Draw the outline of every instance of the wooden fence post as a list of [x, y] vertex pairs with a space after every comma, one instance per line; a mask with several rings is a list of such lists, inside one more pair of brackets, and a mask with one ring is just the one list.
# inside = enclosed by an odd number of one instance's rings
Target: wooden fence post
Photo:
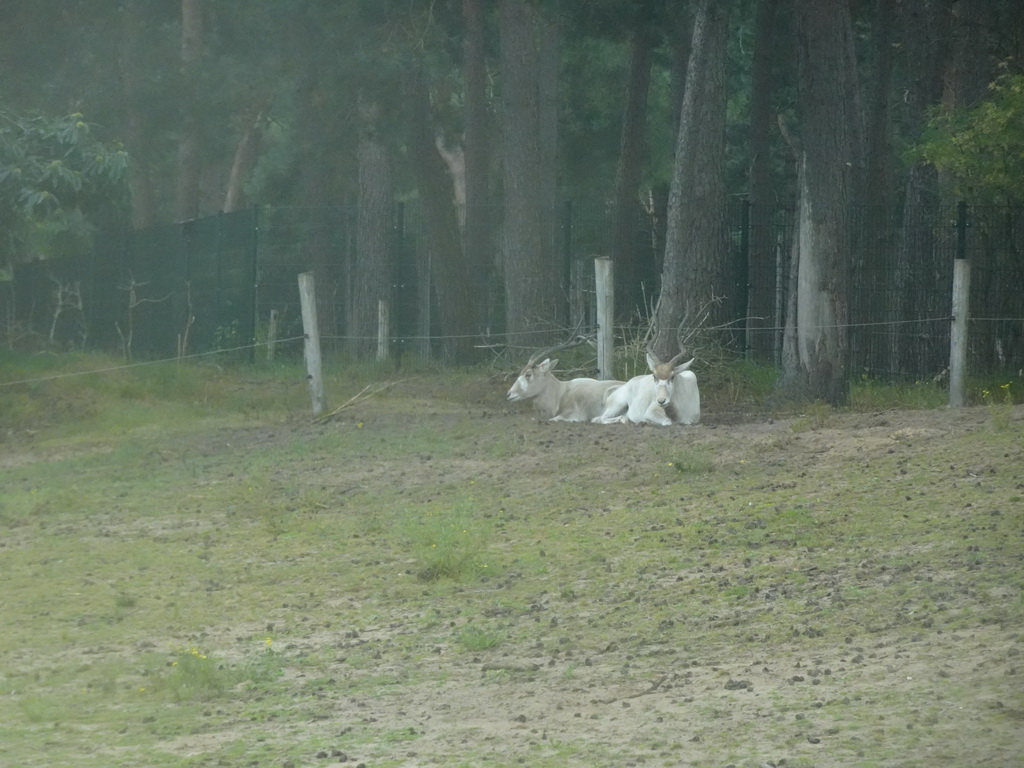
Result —
[[275, 354], [277, 339], [278, 309], [270, 309], [267, 334], [267, 343], [266, 358], [267, 362], [273, 362]]
[[970, 281], [970, 267], [967, 256], [968, 207], [965, 201], [960, 200], [957, 206], [956, 229], [957, 233], [956, 254], [954, 265], [952, 307], [952, 321], [950, 335], [950, 407], [962, 407], [966, 405], [966, 389], [965, 384], [967, 359]]
[[597, 325], [598, 377], [603, 380], [610, 380], [614, 378], [614, 271], [612, 259], [606, 257], [599, 257], [594, 260], [595, 268]]
[[950, 337], [949, 394], [949, 403], [951, 407], [962, 407], [966, 405], [966, 379], [968, 335], [970, 276], [970, 264], [968, 260], [958, 258], [954, 262], [952, 305], [952, 320]]
[[390, 310], [388, 301], [385, 299], [378, 300], [378, 324], [377, 347], [377, 358], [378, 362], [384, 362], [388, 359], [390, 352]]
[[313, 416], [318, 417], [323, 413], [325, 406], [320, 343], [316, 307], [314, 276], [312, 272], [298, 274], [298, 279], [304, 335], [304, 354], [311, 393]]

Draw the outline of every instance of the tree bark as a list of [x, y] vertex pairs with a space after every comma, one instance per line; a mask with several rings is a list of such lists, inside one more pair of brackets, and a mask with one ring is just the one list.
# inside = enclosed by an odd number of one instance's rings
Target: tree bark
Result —
[[846, 0], [795, 0], [795, 14], [799, 80], [799, 100], [802, 134], [800, 202], [798, 218], [799, 258], [797, 309], [797, 349], [800, 369], [787, 372], [789, 380], [799, 382], [806, 394], [834, 405], [846, 404], [849, 393], [848, 366], [849, 272], [853, 254], [853, 223], [851, 201], [858, 198], [858, 176], [862, 168], [862, 144], [851, 18]]
[[422, 67], [406, 71], [406, 100], [409, 107], [409, 149], [423, 214], [433, 286], [437, 299], [443, 343], [444, 357], [448, 362], [463, 363], [471, 362], [474, 356], [473, 335], [478, 329], [474, 325], [475, 308], [478, 304], [479, 286], [466, 278], [469, 274], [462, 245], [452, 178], [436, 144], [428, 94]]
[[493, 303], [490, 299], [492, 268], [494, 260], [491, 241], [489, 197], [489, 126], [487, 102], [487, 77], [485, 51], [483, 0], [463, 0], [463, 16], [466, 30], [464, 44], [464, 74], [466, 83], [464, 145], [465, 181], [464, 238], [465, 259], [470, 280], [477, 290], [476, 316], [481, 327], [491, 326], [489, 313]]
[[[940, 257], [934, 223], [938, 218], [941, 195], [938, 175], [934, 167], [920, 160], [914, 162], [906, 173], [903, 185], [903, 204], [893, 256], [879, 266], [892, 277], [885, 294], [889, 299], [886, 309], [891, 317], [930, 316], [925, 307], [929, 296], [933, 294]], [[946, 0], [930, 0], [926, 2], [900, 5], [897, 26], [906, 68], [912, 75], [899, 101], [900, 117], [911, 135], [918, 135], [925, 129], [930, 109], [942, 100], [944, 70], [949, 62], [952, 48], [949, 41], [952, 16]], [[920, 339], [903, 328], [895, 327], [886, 336], [887, 356], [885, 369], [889, 375], [899, 377], [905, 370], [919, 370], [925, 353]]]
[[257, 160], [262, 137], [264, 116], [267, 100], [262, 98], [248, 118], [246, 127], [237, 145], [229, 176], [223, 209], [224, 214], [241, 209], [246, 203], [244, 188], [245, 177], [253, 170]]
[[542, 207], [549, 194], [544, 174], [554, 174], [555, 168], [543, 166], [541, 100], [535, 10], [524, 0], [500, 0], [500, 25], [501, 93], [503, 108], [502, 133], [502, 163], [505, 211], [502, 238], [502, 258], [506, 299], [506, 331], [510, 345], [540, 346], [552, 339], [560, 323], [559, 272], [552, 253], [548, 217]]
[[201, 171], [201, 159], [200, 116], [197, 101], [200, 94], [198, 85], [202, 63], [202, 47], [204, 32], [203, 3], [199, 0], [182, 0], [181, 72], [183, 93], [181, 133], [178, 148], [178, 179], [176, 212], [179, 222], [196, 218], [199, 214], [199, 198]]
[[615, 266], [615, 296], [619, 315], [633, 314], [638, 308], [643, 309], [644, 293], [640, 286], [646, 280], [646, 294], [650, 295], [654, 274], [651, 265], [640, 265], [639, 260], [639, 189], [644, 165], [647, 155], [646, 129], [645, 125], [653, 55], [653, 33], [649, 14], [638, 14], [630, 38], [630, 67], [614, 188], [614, 207], [611, 243], [612, 249], [611, 256]]
[[749, 351], [752, 358], [764, 362], [772, 361], [775, 348], [775, 332], [770, 330], [781, 319], [775, 317], [776, 288], [776, 252], [771, 223], [774, 204], [771, 175], [770, 132], [773, 121], [772, 99], [774, 88], [774, 68], [776, 53], [781, 50], [777, 43], [776, 24], [778, 0], [760, 0], [756, 11], [752, 60], [750, 121], [748, 137], [750, 158], [748, 181], [749, 224], [748, 303], [746, 307]]
[[391, 301], [394, 265], [393, 230], [393, 215], [394, 201], [391, 162], [387, 149], [378, 134], [380, 116], [378, 103], [362, 94], [359, 99], [360, 137], [357, 150], [358, 172], [358, 204], [356, 228], [356, 259], [353, 266], [352, 289], [348, 327], [351, 353], [356, 357], [365, 356], [376, 348], [379, 300]]
[[153, 152], [152, 133], [146, 123], [146, 114], [142, 108], [143, 98], [143, 89], [140, 76], [142, 70], [145, 17], [141, 6], [142, 0], [124, 0], [122, 7], [118, 60], [124, 108], [124, 130], [125, 142], [132, 160], [129, 169], [129, 186], [132, 204], [132, 224], [137, 230], [154, 225], [157, 218], [156, 196], [150, 166]]
[[726, 104], [725, 61], [728, 14], [727, 5], [711, 0], [701, 0], [697, 8], [693, 31], [693, 40], [680, 119], [668, 207], [665, 257], [661, 291], [655, 316], [654, 352], [664, 360], [679, 352], [680, 343], [691, 349], [709, 341], [697, 328], [705, 319], [713, 326], [729, 316], [725, 305], [730, 291], [727, 260], [728, 252], [724, 222], [726, 201], [724, 180]]

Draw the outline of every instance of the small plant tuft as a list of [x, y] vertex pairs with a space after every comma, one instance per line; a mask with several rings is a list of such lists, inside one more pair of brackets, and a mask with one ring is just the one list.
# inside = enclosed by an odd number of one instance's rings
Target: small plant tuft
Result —
[[714, 461], [705, 451], [694, 448], [688, 448], [677, 453], [673, 459], [667, 463], [669, 467], [680, 474], [689, 475], [703, 475], [714, 471]]
[[457, 640], [467, 651], [474, 652], [480, 652], [500, 645], [506, 639], [500, 633], [483, 629], [474, 625], [466, 625], [458, 635]]
[[420, 514], [410, 514], [406, 529], [418, 563], [417, 575], [422, 581], [435, 582], [447, 579], [459, 582], [470, 581], [483, 577], [490, 572], [490, 566], [483, 554], [488, 537], [465, 505], [459, 504], [452, 508], [441, 510], [430, 509]]
[[987, 388], [982, 390], [982, 399], [989, 413], [992, 426], [995, 431], [1005, 431], [1009, 429], [1010, 425], [1014, 400], [1011, 388], [1013, 382], [1008, 382], [999, 386], [998, 390], [994, 391]]
[[799, 432], [814, 431], [826, 428], [833, 422], [834, 410], [829, 404], [820, 401], [809, 404], [805, 410], [805, 414], [794, 420], [791, 426], [792, 432]]

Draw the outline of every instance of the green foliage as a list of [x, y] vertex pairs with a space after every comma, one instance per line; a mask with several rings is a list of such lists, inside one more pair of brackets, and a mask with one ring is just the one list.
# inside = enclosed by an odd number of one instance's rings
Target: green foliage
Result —
[[144, 694], [150, 692], [166, 696], [176, 702], [201, 702], [219, 698], [241, 684], [256, 686], [265, 684], [280, 676], [283, 666], [280, 657], [271, 648], [271, 639], [267, 637], [265, 650], [255, 657], [241, 664], [231, 664], [215, 658], [196, 646], [182, 647], [175, 650], [171, 659], [162, 670], [150, 672], [150, 685], [140, 687], [139, 692]]
[[672, 455], [672, 460], [668, 461], [667, 465], [677, 472], [684, 475], [704, 475], [714, 470], [714, 462], [712, 457], [704, 450], [697, 448], [686, 447], [678, 450], [678, 452]]
[[0, 109], [0, 223], [6, 230], [8, 242], [0, 244], [12, 255], [28, 255], [20, 252], [31, 246], [32, 254], [55, 255], [50, 251], [60, 248], [61, 239], [70, 237], [73, 242], [85, 237], [97, 221], [114, 214], [125, 207], [128, 199], [127, 178], [128, 154], [120, 145], [107, 146], [93, 137], [91, 126], [77, 113], [58, 118], [39, 115], [26, 117]]
[[917, 154], [951, 176], [955, 180], [957, 194], [971, 201], [985, 203], [1021, 203], [1024, 199], [1021, 181], [1024, 176], [1024, 99], [1024, 75], [1007, 74], [990, 84], [990, 98], [971, 108], [952, 111], [938, 111], [931, 119], [923, 142], [916, 150]]
[[465, 649], [471, 652], [477, 652], [490, 649], [501, 644], [505, 638], [498, 632], [483, 629], [475, 625], [467, 625], [458, 635], [457, 640]]
[[[670, 764], [691, 749], [694, 765], [758, 765], [767, 753], [808, 766], [823, 754], [803, 733], [819, 734], [852, 764], [892, 765], [892, 755], [942, 753], [950, 764], [997, 763], [1018, 744], [1019, 721], [990, 703], [1014, 700], [1013, 653], [1021, 606], [1019, 434], [989, 429], [985, 409], [965, 409], [951, 429], [947, 413], [832, 413], [834, 433], [796, 435], [769, 421], [668, 430], [547, 424], [501, 410], [502, 385], [494, 379], [470, 418], [464, 407], [483, 395], [464, 379], [396, 388], [323, 426], [271, 409], [267, 394], [306, 393], [301, 368], [219, 372], [216, 388], [235, 399], [266, 404], [234, 425], [198, 406], [177, 411], [176, 424], [115, 430], [89, 419], [63, 439], [49, 422], [15, 434], [4, 424], [0, 471], [5, 630], [0, 637], [0, 731], [7, 763], [32, 768], [54, 765], [113, 768], [218, 765], [440, 764], [530, 766]], [[478, 563], [502, 566], [497, 579], [424, 583], [411, 577], [438, 529], [472, 540]], [[136, 383], [152, 418], [177, 410], [157, 395], [192, 403], [195, 389], [161, 386], [155, 374]], [[517, 432], [527, 445], [513, 464], [489, 448]], [[116, 386], [83, 385], [82, 397], [104, 396], [96, 407], [121, 408]], [[539, 700], [564, 702], [555, 733], [531, 704]], [[638, 733], [627, 714], [655, 706], [664, 717]], [[286, 536], [263, 524], [256, 502], [280, 511]], [[933, 676], [919, 672], [964, 656], [972, 663]], [[766, 726], [738, 731], [737, 706]], [[492, 733], [514, 732], [505, 755], [496, 754]], [[958, 726], [965, 716], [988, 724], [980, 736]], [[678, 736], [680, 718], [687, 719], [700, 741]], [[937, 731], [932, 710], [956, 703]], [[692, 471], [701, 456], [714, 458], [713, 473]], [[60, 395], [56, 379], [35, 386]], [[750, 679], [753, 691], [729, 683]]]
[[867, 410], [891, 408], [896, 407], [906, 409], [929, 409], [941, 407], [948, 404], [949, 400], [948, 386], [942, 383], [932, 382], [924, 382], [888, 383], [875, 380], [863, 375], [861, 379], [851, 384], [850, 405], [855, 410]]
[[417, 562], [417, 575], [422, 581], [433, 582], [447, 579], [458, 582], [469, 581], [483, 577], [491, 568], [484, 555], [487, 538], [486, 532], [474, 517], [470, 506], [466, 503], [461, 503], [442, 509], [430, 509], [410, 517], [404, 525]]
[[981, 391], [982, 400], [989, 412], [993, 428], [998, 431], [1004, 431], [1010, 428], [1014, 404], [1014, 398], [1012, 390], [1012, 382], [1007, 382], [995, 390], [987, 388]]

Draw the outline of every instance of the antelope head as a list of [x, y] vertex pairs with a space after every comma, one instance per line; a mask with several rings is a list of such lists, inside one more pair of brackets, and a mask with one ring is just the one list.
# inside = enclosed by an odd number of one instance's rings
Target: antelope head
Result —
[[514, 401], [527, 400], [538, 396], [548, 388], [546, 375], [559, 363], [557, 359], [552, 360], [548, 356], [554, 352], [580, 343], [586, 339], [581, 336], [577, 336], [565, 342], [532, 354], [507, 394], [507, 400]]
[[667, 407], [671, 401], [675, 377], [680, 373], [689, 369], [695, 358], [681, 364], [677, 364], [685, 355], [685, 349], [668, 361], [663, 364], [651, 350], [647, 352], [647, 362], [653, 378], [655, 387], [655, 400], [660, 407]]

